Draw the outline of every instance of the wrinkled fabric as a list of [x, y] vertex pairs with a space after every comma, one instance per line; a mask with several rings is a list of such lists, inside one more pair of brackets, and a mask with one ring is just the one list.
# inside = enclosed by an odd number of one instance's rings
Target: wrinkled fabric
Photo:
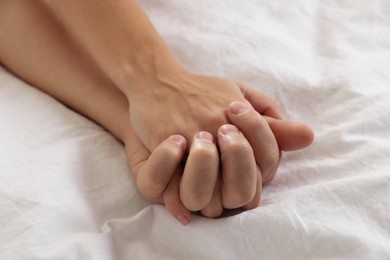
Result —
[[277, 175], [263, 190], [261, 207], [237, 214], [231, 213], [220, 219], [208, 219], [195, 215], [191, 224], [183, 228], [161, 205], [148, 204], [137, 192], [128, 168], [123, 146], [102, 128], [0, 68], [0, 259], [317, 259], [390, 259], [390, 17], [390, 2], [386, 0], [332, 1], [307, 0], [289, 1], [248, 0], [244, 1], [220, 0], [176, 1], [172, 0], [158, 1], [142, 0], [141, 4], [169, 46], [185, 67], [195, 72], [241, 80], [277, 99], [282, 103], [287, 118], [308, 123], [314, 128], [316, 139], [312, 147], [296, 152], [285, 153]]

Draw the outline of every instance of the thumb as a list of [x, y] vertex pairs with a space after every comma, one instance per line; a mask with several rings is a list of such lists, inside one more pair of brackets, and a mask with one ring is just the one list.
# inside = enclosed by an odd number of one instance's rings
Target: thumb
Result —
[[290, 121], [279, 119], [275, 119], [270, 117], [264, 116], [270, 127], [274, 135], [281, 150], [286, 151], [290, 151], [302, 149], [312, 144], [314, 140], [314, 133], [311, 127], [305, 124], [297, 122]]

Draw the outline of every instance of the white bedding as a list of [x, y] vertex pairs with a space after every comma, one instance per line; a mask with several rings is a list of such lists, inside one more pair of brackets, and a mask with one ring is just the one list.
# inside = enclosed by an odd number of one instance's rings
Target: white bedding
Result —
[[187, 68], [197, 72], [242, 80], [278, 99], [283, 103], [288, 118], [305, 122], [313, 126], [317, 139], [309, 149], [285, 154], [277, 176], [264, 190], [261, 206], [253, 210], [219, 219], [211, 219], [195, 216], [191, 225], [184, 227], [171, 217], [162, 205], [152, 205], [144, 201], [137, 192], [128, 169], [122, 145], [103, 129], [0, 68], [0, 259], [323, 259], [390, 259], [390, 2], [386, 0], [332, 1], [308, 0], [288, 1], [248, 0], [244, 1], [218, 0], [177, 1], [173, 0], [158, 1], [144, 0], [141, 4], [174, 52]]

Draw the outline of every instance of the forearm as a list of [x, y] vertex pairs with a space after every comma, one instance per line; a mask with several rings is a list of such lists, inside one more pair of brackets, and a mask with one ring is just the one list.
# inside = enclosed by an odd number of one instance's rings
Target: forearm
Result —
[[68, 33], [57, 21], [50, 11], [46, 10], [38, 1], [12, 0], [8, 1], [0, 1], [0, 55], [3, 65], [19, 77], [64, 103], [68, 106], [97, 122], [111, 132], [119, 139], [124, 142], [125, 137], [131, 127], [129, 119], [128, 102], [124, 95], [96, 65], [86, 53], [68, 37]]
[[110, 132], [122, 142], [124, 143], [128, 140], [132, 138], [133, 133], [130, 121], [128, 103], [126, 97], [117, 89], [113, 86], [106, 85], [104, 86], [95, 86], [85, 87], [77, 90], [77, 94], [74, 95], [73, 108], [77, 109], [77, 111], [87, 116], [102, 126]]
[[180, 66], [144, 12], [134, 0], [98, 1], [89, 0], [81, 1], [55, 0], [46, 0], [46, 2], [63, 23], [74, 35], [116, 85], [126, 94], [136, 91], [139, 86], [145, 87], [145, 84], [140, 84], [145, 77], [150, 77], [159, 74], [171, 73], [181, 69]]

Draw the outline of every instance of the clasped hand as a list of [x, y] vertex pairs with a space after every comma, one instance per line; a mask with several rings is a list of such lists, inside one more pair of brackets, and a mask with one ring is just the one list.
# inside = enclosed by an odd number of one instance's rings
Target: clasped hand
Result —
[[242, 83], [223, 79], [200, 76], [192, 76], [180, 81], [165, 81], [158, 90], [153, 89], [146, 94], [133, 95], [130, 101], [130, 116], [134, 132], [125, 144], [129, 158], [130, 167], [141, 195], [150, 202], [164, 203], [167, 209], [183, 224], [188, 224], [191, 219], [191, 211], [200, 211], [205, 217], [217, 217], [221, 215], [224, 208], [229, 209], [239, 208], [248, 209], [255, 208], [259, 203], [263, 184], [271, 180], [274, 176], [281, 158], [281, 151], [300, 149], [309, 145], [314, 138], [311, 129], [303, 124], [284, 120], [282, 113], [276, 101]]

